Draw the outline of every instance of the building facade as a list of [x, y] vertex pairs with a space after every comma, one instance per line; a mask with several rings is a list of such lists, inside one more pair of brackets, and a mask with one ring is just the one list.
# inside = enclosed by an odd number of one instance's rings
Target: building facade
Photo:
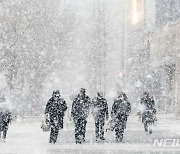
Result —
[[159, 102], [159, 108], [161, 111], [168, 112], [172, 112], [176, 111], [177, 116], [178, 115], [180, 111], [179, 104], [180, 100], [179, 98], [180, 86], [179, 82], [180, 82], [179, 68], [180, 68], [179, 62], [180, 60], [179, 58], [180, 48], [179, 44], [180, 36], [179, 30], [180, 26], [180, 19], [169, 24], [167, 24], [153, 33], [149, 36], [150, 46], [150, 50], [151, 72], [153, 75], [152, 83], [154, 86], [154, 92]]
[[171, 1], [163, 0], [156, 0], [155, 11], [155, 28], [152, 32], [148, 34], [146, 39], [148, 42], [149, 48], [150, 66], [151, 78], [150, 80], [151, 90], [154, 94], [156, 98], [159, 111], [167, 113], [167, 112], [176, 113], [177, 117], [180, 117], [180, 102], [179, 94], [180, 92], [180, 88], [179, 81], [180, 83], [179, 70], [180, 67], [179, 62], [180, 61], [179, 56], [180, 50], [179, 45], [180, 35], [179, 31], [180, 25], [180, 2], [175, 0], [169, 0]]
[[149, 76], [149, 50], [146, 45], [146, 39], [148, 34], [154, 30], [155, 26], [155, 0], [130, 0], [126, 2], [127, 7], [126, 12], [127, 15], [125, 19], [126, 21], [125, 41], [124, 48], [125, 57], [124, 60], [124, 84], [125, 82], [124, 87], [125, 91], [129, 94], [131, 101], [135, 103], [134, 104], [135, 107], [136, 105], [135, 104], [139, 104], [143, 91], [149, 91], [149, 87], [146, 86], [146, 81]]
[[179, 35], [178, 28], [179, 30], [180, 5], [179, 1], [173, 0], [129, 0], [127, 3], [128, 12], [127, 19], [125, 40], [127, 40], [125, 43], [125, 48], [124, 52], [126, 53], [125, 64], [124, 70], [125, 74], [124, 81], [125, 79], [125, 85], [124, 87], [130, 95], [132, 102], [139, 103], [140, 98], [143, 91], [147, 91], [154, 95], [157, 103], [158, 112], [165, 113], [174, 113], [175, 110], [178, 116], [180, 111], [179, 98], [179, 58], [179, 53], [178, 40], [180, 40]]

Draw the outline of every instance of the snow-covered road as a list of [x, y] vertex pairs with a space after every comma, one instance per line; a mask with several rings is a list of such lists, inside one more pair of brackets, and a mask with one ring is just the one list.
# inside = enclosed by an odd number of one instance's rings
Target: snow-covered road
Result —
[[43, 132], [40, 128], [40, 122], [14, 122], [10, 127], [6, 143], [0, 143], [0, 154], [4, 153], [5, 154], [10, 154], [17, 153], [23, 154], [27, 153], [34, 154], [61, 154], [65, 153], [72, 154], [105, 154], [103, 153], [114, 154], [125, 153], [129, 154], [136, 153], [136, 154], [143, 153], [154, 154], [161, 153], [165, 153], [170, 154], [168, 153], [180, 154], [180, 147], [153, 147], [153, 143], [154, 139], [169, 138], [180, 138], [180, 121], [165, 118], [164, 116], [159, 116], [160, 119], [157, 126], [155, 127], [152, 135], [146, 135], [143, 129], [142, 124], [138, 121], [136, 116], [131, 116], [129, 120], [125, 133], [124, 142], [117, 144], [114, 140], [114, 132], [107, 132], [105, 136], [106, 140], [107, 141], [95, 143], [95, 139], [93, 123], [90, 119], [87, 127], [86, 142], [81, 145], [76, 145], [74, 142], [74, 131], [72, 127], [66, 128], [60, 131], [58, 140], [57, 144], [53, 145], [48, 144], [49, 132]]

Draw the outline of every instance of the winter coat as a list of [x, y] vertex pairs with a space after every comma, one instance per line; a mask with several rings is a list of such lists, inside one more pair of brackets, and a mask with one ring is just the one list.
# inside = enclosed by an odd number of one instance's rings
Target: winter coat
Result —
[[[141, 105], [145, 106], [144, 107], [144, 111], [142, 113], [142, 121], [143, 123], [147, 116], [148, 117], [153, 121], [155, 121], [156, 117], [155, 116], [156, 111], [155, 106], [155, 102], [153, 98], [154, 97], [152, 97], [146, 96], [148, 97], [143, 97], [141, 100]], [[150, 111], [147, 110], [152, 110], [152, 114]]]
[[125, 121], [126, 119], [127, 121], [127, 115], [128, 117], [131, 111], [131, 106], [130, 102], [126, 101], [128, 100], [123, 101], [119, 99], [115, 99], [114, 104], [113, 104], [111, 113], [112, 119], [121, 119], [123, 115]]
[[81, 119], [85, 119], [87, 118], [89, 114], [90, 104], [91, 102], [89, 96], [85, 95], [86, 96], [82, 97], [78, 94], [78, 95], [73, 101], [72, 105], [71, 116], [74, 120]]
[[52, 98], [51, 97], [48, 102], [45, 109], [45, 114], [49, 114], [50, 122], [51, 125], [61, 125], [62, 128], [63, 126], [63, 119], [65, 112], [67, 109], [67, 105], [64, 99], [60, 98], [57, 101]]
[[9, 123], [11, 123], [12, 118], [11, 117], [11, 113], [8, 111], [2, 112], [4, 111], [0, 111], [0, 131], [3, 131], [5, 128], [7, 131]]
[[155, 102], [153, 98], [154, 97], [143, 97], [141, 100], [141, 106], [142, 104], [145, 108], [145, 110], [153, 110], [155, 114], [156, 111], [155, 108]]
[[107, 120], [109, 118], [108, 115], [108, 107], [107, 100], [104, 98], [99, 99], [98, 97], [96, 98], [92, 101], [92, 113], [95, 119], [95, 120], [101, 117], [105, 118], [105, 116]]

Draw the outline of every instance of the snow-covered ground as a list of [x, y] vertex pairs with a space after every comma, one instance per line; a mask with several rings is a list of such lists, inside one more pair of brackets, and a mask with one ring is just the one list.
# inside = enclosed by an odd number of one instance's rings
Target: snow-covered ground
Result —
[[28, 121], [15, 122], [11, 124], [8, 134], [7, 139], [5, 143], [0, 143], [0, 154], [4, 153], [7, 154], [19, 153], [22, 154], [28, 153], [33, 154], [59, 154], [68, 153], [77, 154], [75, 153], [84, 154], [102, 154], [106, 153], [111, 154], [118, 154], [122, 153], [131, 154], [135, 153], [137, 154], [142, 153], [155, 154], [160, 153], [167, 154], [171, 153], [180, 154], [180, 147], [153, 147], [153, 143], [154, 139], [169, 138], [180, 138], [180, 121], [176, 120], [172, 115], [158, 115], [158, 121], [157, 126], [153, 128], [153, 135], [146, 135], [143, 129], [143, 125], [138, 121], [138, 116], [132, 115], [129, 119], [123, 143], [115, 143], [114, 138], [114, 132], [110, 132], [110, 131], [105, 134], [106, 141], [96, 143], [95, 138], [93, 120], [90, 118], [87, 127], [86, 142], [81, 145], [76, 145], [74, 142], [74, 130], [72, 126], [67, 126], [66, 121], [64, 130], [60, 130], [59, 137], [57, 144], [51, 146], [48, 142], [49, 136], [49, 132], [42, 132], [40, 126], [41, 122], [36, 120], [33, 122]]

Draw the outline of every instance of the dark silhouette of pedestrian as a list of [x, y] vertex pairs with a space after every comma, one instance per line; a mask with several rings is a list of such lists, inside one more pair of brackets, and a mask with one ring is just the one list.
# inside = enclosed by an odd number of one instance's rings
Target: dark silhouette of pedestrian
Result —
[[67, 109], [67, 105], [64, 99], [60, 97], [60, 93], [57, 89], [57, 91], [53, 91], [52, 97], [49, 100], [46, 106], [45, 112], [46, 116], [46, 121], [48, 120], [50, 124], [51, 129], [50, 130], [50, 138], [49, 143], [53, 143], [55, 144], [57, 140], [59, 130], [63, 128], [63, 120], [65, 112]]

